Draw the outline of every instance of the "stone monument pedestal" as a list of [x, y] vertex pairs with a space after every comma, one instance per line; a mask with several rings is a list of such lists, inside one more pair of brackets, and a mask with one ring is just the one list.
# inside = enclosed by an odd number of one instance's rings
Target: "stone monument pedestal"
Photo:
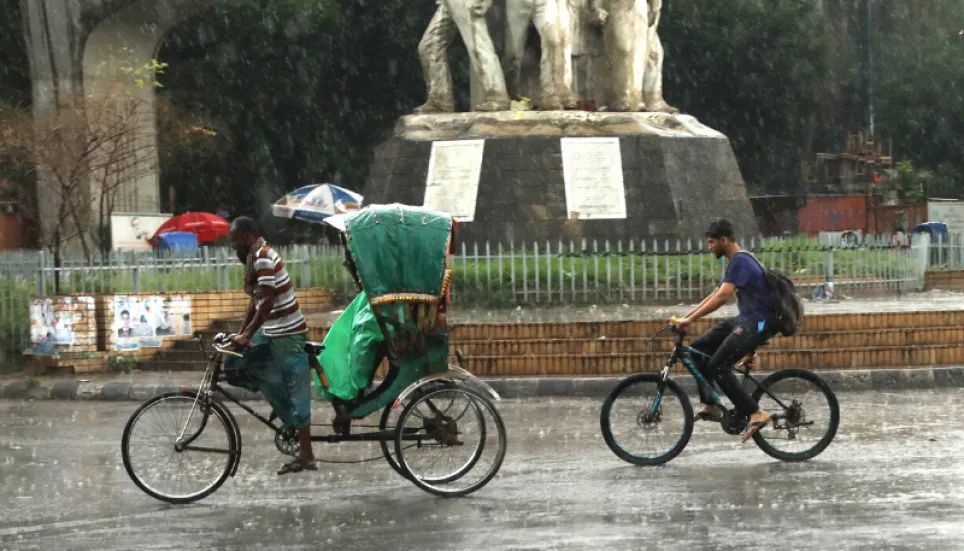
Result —
[[[703, 125], [691, 116], [656, 113], [542, 112], [522, 111], [489, 113], [461, 113], [403, 116], [397, 121], [394, 137], [377, 147], [365, 194], [366, 202], [424, 205], [434, 142], [475, 141], [476, 149], [444, 148], [457, 153], [437, 156], [432, 169], [436, 191], [429, 195], [468, 210], [470, 221], [463, 221], [456, 234], [458, 242], [556, 242], [560, 239], [700, 239], [712, 218], [726, 217], [743, 237], [760, 233], [734, 153], [726, 136]], [[609, 138], [601, 140], [570, 140], [564, 155], [566, 138]], [[619, 187], [621, 183], [625, 207], [621, 209]], [[476, 155], [479, 140], [484, 140], [481, 155]]]

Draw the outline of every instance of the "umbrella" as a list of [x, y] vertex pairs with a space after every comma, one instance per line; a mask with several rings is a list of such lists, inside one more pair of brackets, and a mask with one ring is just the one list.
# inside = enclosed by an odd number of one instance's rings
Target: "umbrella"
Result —
[[309, 222], [320, 222], [329, 216], [356, 211], [361, 207], [363, 196], [357, 193], [329, 184], [315, 184], [302, 187], [288, 194], [272, 205], [272, 212], [275, 216], [283, 218], [293, 218]]
[[201, 212], [189, 212], [171, 218], [164, 222], [158, 229], [150, 241], [153, 246], [160, 234], [171, 232], [189, 232], [196, 235], [198, 243], [210, 242], [227, 236], [229, 231], [229, 223], [224, 219], [214, 214]]

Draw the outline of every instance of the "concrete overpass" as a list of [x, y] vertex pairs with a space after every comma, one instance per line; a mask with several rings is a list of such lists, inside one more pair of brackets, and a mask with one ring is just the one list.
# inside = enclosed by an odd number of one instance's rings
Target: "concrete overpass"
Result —
[[[120, 66], [130, 62], [136, 68], [155, 58], [164, 35], [180, 21], [216, 4], [221, 0], [21, 0], [27, 47], [33, 84], [33, 108], [36, 119], [55, 116], [66, 109], [78, 108], [102, 98], [122, 76]], [[119, 191], [113, 211], [120, 212], [162, 212], [158, 170], [139, 172], [136, 180]], [[156, 167], [156, 127], [153, 86], [133, 90], [132, 104], [143, 111], [143, 131], [137, 135], [153, 147], [139, 147]], [[38, 185], [39, 212], [41, 230], [48, 233], [58, 202], [41, 167], [41, 175]], [[118, 62], [122, 54], [124, 63]]]

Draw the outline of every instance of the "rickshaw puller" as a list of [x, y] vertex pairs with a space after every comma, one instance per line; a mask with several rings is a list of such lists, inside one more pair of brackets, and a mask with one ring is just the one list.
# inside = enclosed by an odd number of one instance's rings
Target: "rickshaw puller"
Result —
[[300, 444], [298, 456], [278, 469], [279, 475], [306, 470], [318, 470], [311, 443], [311, 376], [308, 356], [305, 350], [307, 326], [294, 293], [294, 288], [281, 258], [261, 237], [254, 220], [241, 216], [232, 222], [229, 234], [232, 245], [245, 265], [244, 290], [251, 298], [241, 332], [232, 337], [232, 345], [245, 352], [242, 358], [230, 357], [225, 360], [225, 375], [229, 383], [261, 393], [284, 424], [297, 430]]

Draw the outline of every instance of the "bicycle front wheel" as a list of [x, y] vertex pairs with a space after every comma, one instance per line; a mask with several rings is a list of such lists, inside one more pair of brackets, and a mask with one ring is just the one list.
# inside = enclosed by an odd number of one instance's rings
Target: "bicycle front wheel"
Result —
[[124, 465], [130, 477], [139, 488], [152, 497], [173, 504], [185, 504], [204, 498], [219, 488], [233, 470], [239, 451], [238, 431], [230, 414], [216, 402], [209, 405], [203, 404], [194, 392], [173, 392], [159, 395], [147, 401], [134, 412], [124, 428], [122, 440], [122, 454]]
[[670, 461], [682, 452], [692, 435], [694, 419], [692, 407], [686, 393], [675, 381], [668, 379], [664, 382], [660, 374], [639, 374], [628, 378], [619, 383], [604, 401], [600, 418], [602, 434], [609, 448], [623, 460], [636, 465], [658, 465]]
[[770, 456], [783, 461], [794, 462], [809, 460], [827, 448], [836, 434], [840, 420], [839, 403], [829, 384], [816, 374], [804, 369], [793, 368], [779, 371], [765, 378], [754, 391], [753, 397], [771, 416], [771, 423], [754, 434], [753, 438], [758, 447]]

